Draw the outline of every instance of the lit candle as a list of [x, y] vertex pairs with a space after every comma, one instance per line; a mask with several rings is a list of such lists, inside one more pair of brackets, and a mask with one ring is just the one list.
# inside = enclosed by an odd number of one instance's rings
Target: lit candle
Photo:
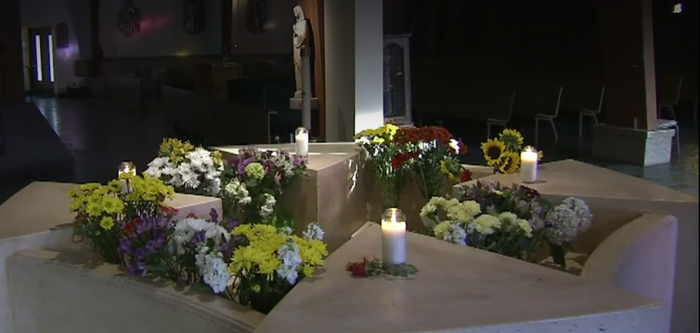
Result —
[[118, 176], [120, 180], [121, 184], [122, 192], [126, 193], [130, 192], [129, 184], [129, 180], [127, 179], [122, 179], [122, 175], [124, 174], [131, 175], [136, 175], [136, 171], [135, 167], [133, 163], [128, 161], [125, 161], [120, 164], [118, 171]]
[[295, 134], [296, 154], [300, 156], [308, 156], [308, 145], [309, 141], [308, 132], [304, 127], [300, 127], [296, 130]]
[[394, 208], [389, 208], [382, 216], [381, 222], [382, 240], [382, 259], [383, 263], [392, 265], [403, 264], [406, 262], [406, 223], [404, 214], [401, 210]]
[[538, 160], [539, 158], [538, 153], [533, 147], [527, 146], [521, 154], [521, 166], [520, 173], [522, 182], [527, 183], [533, 183], [537, 181], [537, 176]]

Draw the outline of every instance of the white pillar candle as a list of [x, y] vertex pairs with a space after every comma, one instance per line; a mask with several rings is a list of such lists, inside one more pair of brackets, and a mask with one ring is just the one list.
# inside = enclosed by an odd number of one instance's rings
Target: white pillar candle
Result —
[[382, 243], [382, 263], [393, 265], [402, 264], [406, 263], [406, 239], [407, 235], [406, 230], [406, 223], [400, 210], [391, 207], [384, 215], [381, 221]]
[[301, 127], [296, 130], [295, 135], [296, 154], [300, 156], [308, 156], [308, 147], [309, 141], [308, 132], [305, 128]]
[[533, 183], [537, 181], [537, 177], [538, 159], [539, 159], [538, 152], [531, 147], [527, 147], [521, 154], [521, 167], [520, 169], [521, 181], [525, 183]]
[[121, 179], [122, 174], [127, 174], [136, 175], [136, 171], [133, 163], [131, 162], [122, 162], [118, 170], [118, 177], [120, 181], [121, 185], [122, 193], [126, 193], [130, 192], [130, 188], [128, 179]]

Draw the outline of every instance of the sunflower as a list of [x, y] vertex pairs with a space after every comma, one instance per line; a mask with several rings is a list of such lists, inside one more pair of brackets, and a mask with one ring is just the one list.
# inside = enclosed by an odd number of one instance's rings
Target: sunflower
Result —
[[506, 174], [512, 174], [518, 171], [520, 166], [520, 155], [514, 152], [510, 152], [505, 154], [502, 165], [498, 168], [500, 172]]
[[520, 132], [516, 130], [512, 129], [504, 129], [499, 136], [499, 140], [503, 142], [506, 146], [508, 151], [519, 151], [521, 148], [524, 140]]
[[501, 141], [497, 139], [488, 139], [486, 143], [482, 143], [481, 148], [484, 154], [487, 164], [491, 166], [498, 165], [501, 161], [505, 155], [506, 151], [506, 145]]

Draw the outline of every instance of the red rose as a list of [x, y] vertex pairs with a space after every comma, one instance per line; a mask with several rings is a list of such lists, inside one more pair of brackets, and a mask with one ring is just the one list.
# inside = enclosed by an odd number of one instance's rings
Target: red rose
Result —
[[470, 170], [464, 169], [461, 176], [461, 179], [460, 179], [462, 183], [470, 181], [472, 178], [472, 174]]
[[195, 219], [196, 217], [197, 216], [193, 213], [189, 213], [186, 217], [188, 218], [192, 218]]
[[365, 262], [361, 263], [356, 263], [351, 266], [351, 275], [353, 276], [360, 277], [364, 277], [367, 275]]
[[126, 236], [130, 236], [134, 234], [134, 224], [132, 223], [126, 223], [123, 228], [123, 232]]
[[461, 138], [458, 141], [460, 149], [459, 154], [466, 154], [467, 152], [467, 147], [463, 142]]

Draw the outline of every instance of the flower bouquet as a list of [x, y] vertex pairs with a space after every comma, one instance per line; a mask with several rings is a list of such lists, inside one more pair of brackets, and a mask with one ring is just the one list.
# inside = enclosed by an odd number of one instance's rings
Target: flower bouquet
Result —
[[157, 157], [148, 164], [148, 169], [143, 173], [162, 180], [167, 184], [173, 186], [177, 192], [181, 193], [214, 196], [219, 194], [221, 182], [220, 175], [223, 170], [223, 161], [219, 151], [211, 152], [201, 147], [195, 147], [190, 143], [171, 138], [167, 138], [162, 141]]
[[[485, 229], [488, 234], [493, 228], [495, 234], [502, 233], [505, 226], [518, 226], [505, 230], [511, 234], [510, 238], [503, 239], [513, 241], [490, 249], [478, 243], [476, 247], [530, 261], [530, 255], [547, 243], [555, 263], [564, 267], [566, 250], [571, 249], [571, 243], [576, 237], [589, 229], [592, 222], [592, 216], [588, 207], [583, 200], [571, 197], [564, 199], [561, 204], [554, 206], [546, 200], [534, 189], [516, 184], [506, 186], [498, 182], [478, 181], [472, 185], [463, 185], [459, 187], [458, 199], [452, 199], [450, 203], [443, 203], [446, 199], [438, 198], [433, 206], [427, 205], [423, 208], [421, 215], [427, 225], [435, 225], [440, 216], [445, 216], [449, 223], [453, 220], [462, 220], [478, 208], [481, 212], [498, 218], [498, 223], [494, 219], [478, 228], [490, 227]], [[452, 238], [459, 240], [461, 235], [460, 229], [454, 229], [454, 235], [441, 231], [455, 223], [443, 225], [442, 229], [435, 227], [437, 237], [453, 242]], [[451, 208], [467, 205], [471, 208]], [[447, 213], [440, 214], [440, 207], [448, 207], [441, 210]], [[457, 213], [466, 209], [467, 213]], [[456, 223], [462, 227], [464, 223]], [[466, 231], [469, 235], [469, 225]], [[471, 202], [478, 204], [464, 204]], [[513, 235], [514, 230], [518, 231]]]
[[[123, 264], [123, 259], [118, 250], [121, 238], [124, 232], [123, 228], [127, 222], [142, 216], [157, 216], [163, 214], [163, 210], [168, 211], [163, 204], [164, 198], [171, 198], [174, 192], [172, 187], [164, 185], [160, 180], [146, 175], [142, 178], [128, 174], [122, 174], [119, 180], [112, 180], [106, 185], [93, 183], [81, 185], [68, 193], [71, 200], [70, 211], [76, 213], [76, 217], [74, 221], [74, 238], [78, 241], [86, 240], [89, 246], [108, 263], [117, 264]], [[122, 190], [122, 181], [128, 181], [130, 190], [126, 192]]]
[[230, 278], [227, 268], [227, 263], [232, 254], [233, 247], [236, 243], [234, 237], [231, 237], [231, 232], [238, 224], [235, 219], [229, 219], [226, 224], [218, 222], [218, 214], [213, 208], [210, 212], [210, 218], [206, 220], [193, 216], [189, 216], [177, 222], [172, 229], [173, 252], [176, 253], [176, 262], [179, 268], [178, 281], [195, 286], [204, 284], [215, 293], [219, 294], [227, 291]]
[[306, 173], [306, 158], [290, 155], [287, 151], [281, 150], [272, 152], [259, 150], [253, 147], [240, 149], [238, 156], [234, 157], [226, 167], [222, 176], [224, 186], [222, 197], [225, 208], [226, 214], [239, 219], [243, 223], [261, 223], [290, 226], [288, 219], [280, 214], [277, 203], [286, 186]]
[[[512, 174], [518, 172], [520, 168], [520, 154], [523, 149], [523, 137], [517, 130], [509, 129], [504, 129], [499, 135], [498, 139], [489, 139], [481, 145], [487, 165], [493, 169], [495, 173]], [[543, 157], [543, 152], [539, 149], [538, 153], [540, 161]]]
[[369, 162], [375, 173], [381, 190], [382, 198], [382, 209], [386, 209], [399, 206], [401, 191], [404, 185], [408, 169], [394, 159], [403, 152], [402, 147], [394, 141], [394, 136], [399, 128], [396, 125], [386, 124], [376, 129], [372, 129], [364, 130], [356, 134], [354, 138], [357, 144], [367, 150]]
[[500, 212], [494, 211], [483, 211], [478, 202], [470, 200], [460, 202], [456, 199], [448, 199], [441, 197], [434, 197], [421, 209], [421, 217], [426, 227], [431, 230], [436, 238], [449, 242], [462, 245], [467, 245], [484, 250], [520, 259], [527, 259], [533, 248], [533, 228], [527, 220], [518, 217], [515, 213], [507, 211]]
[[457, 158], [458, 154], [466, 153], [466, 146], [453, 138], [451, 133], [442, 127], [430, 126], [426, 127], [400, 127], [394, 137], [395, 142], [405, 150], [392, 158], [392, 165], [395, 169], [407, 167], [416, 181], [425, 203], [432, 197], [442, 195], [447, 180], [459, 181], [470, 177], [470, 173], [462, 167]]
[[270, 225], [258, 224], [247, 224], [236, 227], [233, 231], [233, 236], [242, 236], [244, 245], [235, 249], [227, 270], [234, 278], [233, 286], [236, 301], [243, 305], [249, 305], [257, 311], [266, 314], [304, 277], [312, 277], [317, 267], [323, 266], [324, 258], [328, 255], [326, 244], [322, 242], [323, 232], [317, 224], [311, 223], [302, 238], [291, 234], [290, 228], [276, 228]]

